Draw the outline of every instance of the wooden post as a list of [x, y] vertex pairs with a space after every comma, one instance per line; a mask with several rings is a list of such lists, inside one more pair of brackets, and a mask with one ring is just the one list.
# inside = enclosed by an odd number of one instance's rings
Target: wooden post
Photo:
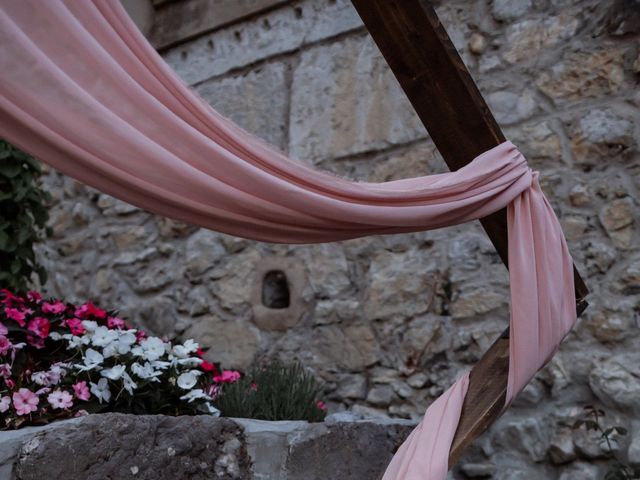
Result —
[[[469, 163], [477, 156], [505, 141], [505, 137], [429, 2], [425, 0], [352, 0], [353, 4], [450, 169], [456, 170]], [[507, 385], [509, 342], [507, 330], [490, 348], [471, 371], [469, 388], [463, 407], [461, 419], [453, 443], [449, 459], [450, 468], [456, 463], [465, 448], [501, 415], [504, 405]], [[480, 220], [482, 225], [504, 263], [508, 268], [508, 244], [506, 208]], [[578, 315], [588, 306], [585, 300], [588, 290], [574, 266], [576, 298]]]

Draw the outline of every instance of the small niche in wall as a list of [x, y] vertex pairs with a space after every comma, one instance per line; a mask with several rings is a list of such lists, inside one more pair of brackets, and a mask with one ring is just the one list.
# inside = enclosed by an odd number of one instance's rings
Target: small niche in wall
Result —
[[287, 309], [290, 305], [290, 292], [287, 278], [284, 272], [280, 270], [270, 270], [264, 275], [262, 285], [262, 303], [265, 307], [273, 309]]

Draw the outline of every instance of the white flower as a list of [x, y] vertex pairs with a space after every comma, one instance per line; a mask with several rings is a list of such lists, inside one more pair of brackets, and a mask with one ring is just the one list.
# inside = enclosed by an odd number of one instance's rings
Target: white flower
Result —
[[200, 399], [212, 400], [211, 399], [208, 395], [206, 395], [202, 389], [193, 389], [186, 394], [180, 397], [181, 400], [185, 400], [189, 402], [190, 403], [195, 400]]
[[83, 326], [87, 332], [91, 333], [97, 329], [98, 325], [96, 321], [83, 320], [82, 323]]
[[9, 396], [2, 396], [4, 397], [0, 397], [0, 413], [4, 413], [5, 412], [9, 409], [11, 402], [11, 401]]
[[125, 372], [125, 365], [118, 365], [101, 371], [101, 376], [105, 377], [111, 380], [119, 380]]
[[116, 330], [111, 330], [117, 333], [117, 338], [103, 348], [103, 353], [106, 359], [107, 358], [117, 355], [124, 355], [130, 352], [136, 341], [135, 333], [134, 335], [135, 330], [124, 331]]
[[154, 370], [153, 366], [147, 361], [143, 366], [136, 362], [137, 363], [132, 364], [131, 367], [132, 372], [140, 378], [145, 379], [150, 379], [153, 381], [159, 382], [158, 376], [162, 375], [162, 372]]
[[190, 371], [180, 374], [177, 379], [177, 383], [180, 388], [187, 390], [191, 389], [195, 386], [197, 382], [197, 378], [202, 372], [195, 370], [190, 370]]
[[171, 362], [161, 361], [158, 360], [151, 362], [151, 366], [156, 369], [163, 370], [171, 366]]
[[213, 406], [211, 403], [207, 402], [202, 402], [199, 406], [198, 404], [197, 410], [200, 411], [207, 413], [215, 417], [219, 417], [221, 414], [220, 410]]
[[83, 365], [78, 365], [77, 368], [82, 371], [92, 370], [93, 369], [100, 366], [103, 363], [104, 359], [103, 355], [93, 349], [89, 348], [85, 353], [85, 355], [83, 359], [84, 363]]
[[81, 346], [90, 344], [90, 337], [85, 335], [81, 336], [75, 336], [67, 333], [64, 337], [69, 336], [67, 349], [79, 348]]
[[141, 342], [139, 346], [132, 349], [132, 353], [145, 359], [145, 360], [152, 361], [157, 360], [166, 353], [167, 344], [157, 337], [149, 337]]
[[53, 331], [49, 333], [49, 338], [55, 341], [56, 341], [60, 340], [64, 338], [60, 333]]
[[35, 372], [31, 374], [31, 380], [37, 384], [43, 386], [49, 386], [56, 385], [60, 382], [60, 378], [67, 372], [58, 364], [54, 364], [49, 371], [45, 371]]
[[197, 366], [201, 364], [203, 360], [201, 358], [195, 357], [188, 357], [190, 358], [185, 358], [177, 360], [173, 363], [175, 363], [182, 366], [188, 366], [193, 367]]
[[196, 352], [200, 346], [193, 340], [188, 338], [182, 345], [175, 345], [172, 350], [174, 355], [179, 358], [185, 358], [189, 356], [189, 354]]
[[91, 393], [98, 399], [101, 404], [104, 401], [108, 403], [111, 397], [111, 393], [109, 388], [107, 378], [101, 378], [97, 384], [90, 382], [91, 387], [90, 388]]
[[133, 390], [137, 388], [137, 385], [133, 380], [128, 374], [128, 373], [124, 372], [123, 375], [123, 385], [125, 389], [131, 395], [133, 395]]
[[33, 372], [31, 376], [31, 380], [35, 383], [39, 385], [46, 386], [47, 384], [47, 372], [43, 371], [38, 371], [40, 372]]
[[118, 339], [118, 335], [117, 331], [108, 329], [107, 327], [101, 326], [96, 328], [91, 339], [93, 345], [101, 347], [105, 347]]

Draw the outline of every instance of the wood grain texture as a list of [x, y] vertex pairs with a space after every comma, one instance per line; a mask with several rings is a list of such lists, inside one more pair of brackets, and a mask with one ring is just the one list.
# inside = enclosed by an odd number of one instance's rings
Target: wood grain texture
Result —
[[[469, 163], [477, 156], [505, 141], [505, 137], [430, 3], [425, 0], [352, 0], [353, 4], [450, 169], [456, 170]], [[508, 329], [495, 342], [471, 371], [469, 388], [448, 462], [452, 467], [468, 445], [498, 419], [504, 408], [507, 382], [509, 345]], [[480, 220], [503, 262], [508, 268], [508, 241], [506, 208]], [[579, 315], [588, 306], [585, 300], [588, 290], [574, 266], [577, 311]]]

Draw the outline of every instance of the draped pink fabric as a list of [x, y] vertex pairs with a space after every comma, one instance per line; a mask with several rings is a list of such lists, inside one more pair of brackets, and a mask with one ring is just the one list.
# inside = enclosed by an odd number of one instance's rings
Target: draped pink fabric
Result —
[[[0, 0], [0, 136], [72, 177], [146, 210], [229, 234], [268, 242], [305, 243], [336, 241], [368, 235], [427, 230], [479, 219], [508, 205], [509, 256], [511, 291], [511, 345], [507, 405], [545, 363], [576, 321], [572, 261], [556, 217], [521, 153], [508, 141], [484, 153], [460, 171], [378, 184], [348, 181], [291, 160], [223, 118], [185, 86], [144, 39], [116, 0]], [[469, 381], [466, 374], [427, 410], [425, 417], [392, 460], [384, 479], [445, 479], [447, 459]]]

